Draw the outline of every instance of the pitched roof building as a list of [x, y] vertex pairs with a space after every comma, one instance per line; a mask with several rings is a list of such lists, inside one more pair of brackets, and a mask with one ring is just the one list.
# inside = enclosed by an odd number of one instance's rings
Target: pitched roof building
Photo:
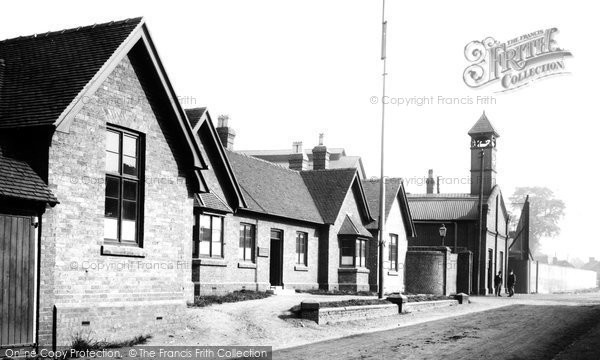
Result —
[[[471, 275], [458, 273], [458, 291], [482, 294], [493, 292], [493, 277], [499, 271], [506, 272], [508, 255], [508, 227], [509, 217], [500, 187], [496, 184], [496, 140], [500, 136], [484, 112], [468, 133], [471, 140], [471, 168], [470, 193], [442, 194], [433, 192], [435, 181], [432, 170], [429, 171], [427, 194], [408, 194], [411, 212], [417, 231], [418, 236], [409, 240], [409, 246], [449, 246], [454, 252], [469, 251], [472, 257]], [[439, 231], [443, 224], [447, 228], [446, 236], [442, 238]]]

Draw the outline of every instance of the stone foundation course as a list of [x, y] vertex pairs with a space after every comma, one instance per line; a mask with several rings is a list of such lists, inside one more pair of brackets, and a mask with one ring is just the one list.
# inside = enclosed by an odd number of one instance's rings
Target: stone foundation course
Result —
[[[398, 305], [386, 301], [374, 300], [370, 304], [358, 305], [351, 305], [351, 302], [341, 302], [337, 303], [331, 302], [327, 302], [321, 303], [313, 301], [305, 301], [301, 303], [301, 318], [314, 321], [318, 324], [332, 324], [349, 321], [369, 319], [387, 316], [397, 315], [399, 311]], [[360, 303], [358, 300], [356, 303]]]

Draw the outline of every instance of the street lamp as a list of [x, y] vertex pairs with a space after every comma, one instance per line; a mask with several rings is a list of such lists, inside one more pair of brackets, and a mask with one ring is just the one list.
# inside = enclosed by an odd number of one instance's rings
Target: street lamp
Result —
[[439, 233], [441, 238], [441, 243], [443, 247], [444, 245], [444, 240], [446, 236], [447, 230], [447, 229], [443, 223], [439, 229]]

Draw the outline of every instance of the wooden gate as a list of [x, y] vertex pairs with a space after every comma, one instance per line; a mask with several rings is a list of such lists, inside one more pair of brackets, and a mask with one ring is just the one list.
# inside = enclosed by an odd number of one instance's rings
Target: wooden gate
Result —
[[36, 265], [36, 252], [35, 229], [31, 223], [31, 216], [8, 215], [0, 213], [0, 283], [1, 287], [0, 300], [0, 348], [27, 346], [34, 344], [35, 321]]

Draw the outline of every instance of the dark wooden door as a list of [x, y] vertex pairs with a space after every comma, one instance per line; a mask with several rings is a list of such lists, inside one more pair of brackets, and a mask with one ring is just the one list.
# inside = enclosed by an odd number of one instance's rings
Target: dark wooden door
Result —
[[271, 286], [282, 286], [283, 284], [282, 280], [283, 250], [283, 232], [279, 230], [271, 230], [270, 255], [270, 280]]
[[34, 316], [35, 294], [35, 273], [36, 269], [35, 260], [36, 249], [35, 240], [35, 228], [31, 226], [31, 217], [0, 214], [0, 281], [1, 285], [0, 300], [0, 347], [27, 345], [34, 344], [34, 328], [35, 320]]
[[494, 254], [492, 249], [489, 249], [488, 252], [488, 293], [493, 294], [494, 292], [493, 283], [494, 285], [494, 275], [493, 262], [493, 258]]

